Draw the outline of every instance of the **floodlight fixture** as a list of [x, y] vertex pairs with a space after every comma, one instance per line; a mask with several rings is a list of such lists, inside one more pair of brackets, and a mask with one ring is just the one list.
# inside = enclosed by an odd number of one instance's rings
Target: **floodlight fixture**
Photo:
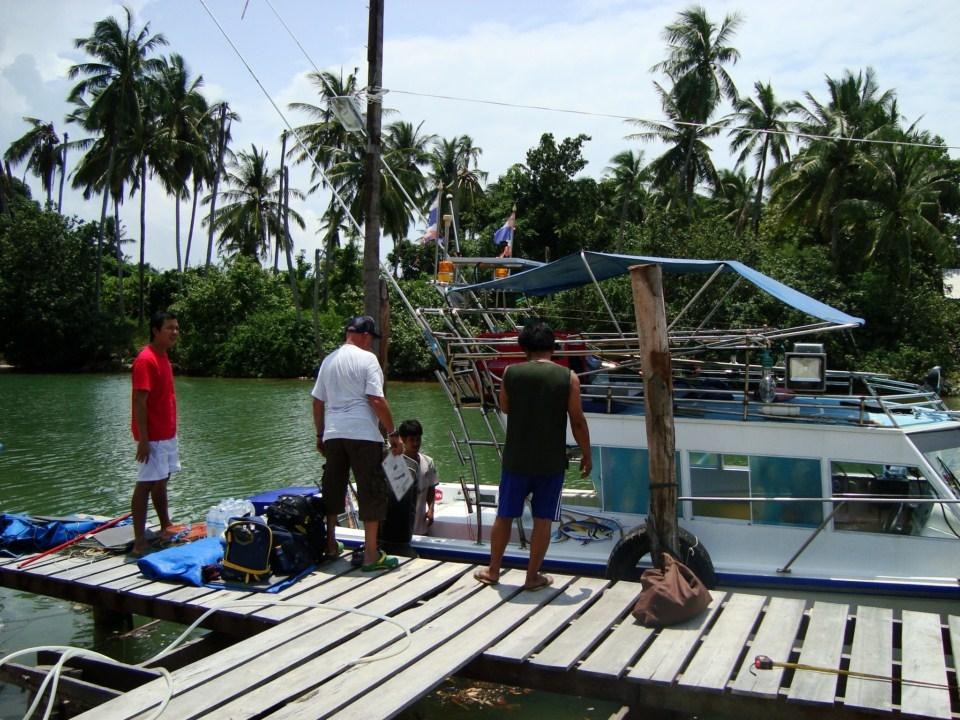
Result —
[[826, 355], [821, 344], [811, 343], [795, 343], [793, 352], [785, 353], [785, 384], [788, 389], [803, 390], [809, 392], [824, 392], [826, 388]]

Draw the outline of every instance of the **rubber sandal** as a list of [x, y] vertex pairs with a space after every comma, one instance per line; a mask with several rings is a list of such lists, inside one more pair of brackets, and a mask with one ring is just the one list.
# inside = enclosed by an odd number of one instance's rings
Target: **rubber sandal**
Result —
[[540, 575], [541, 580], [533, 585], [524, 585], [523, 590], [533, 592], [545, 589], [553, 584], [553, 577], [549, 575]]
[[486, 570], [478, 570], [473, 575], [474, 579], [480, 583], [485, 585], [494, 586], [498, 584], [499, 580], [495, 580], [489, 577]]
[[399, 563], [398, 559], [392, 556], [388, 556], [385, 552], [381, 551], [377, 561], [368, 564], [362, 565], [361, 570], [364, 572], [372, 572], [395, 569]]
[[330, 553], [325, 554], [325, 559], [330, 560], [335, 560], [339, 558], [343, 554], [345, 547], [341, 541], [337, 541], [337, 550], [336, 554]]

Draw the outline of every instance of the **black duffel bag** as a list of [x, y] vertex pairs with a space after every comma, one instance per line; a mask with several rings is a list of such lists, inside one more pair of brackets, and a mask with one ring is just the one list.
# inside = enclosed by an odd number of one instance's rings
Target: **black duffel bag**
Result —
[[[283, 547], [283, 543], [277, 543], [276, 538], [277, 533], [284, 530], [293, 536], [292, 540], [283, 539], [292, 545], [286, 551], [290, 556], [289, 564], [297, 565], [294, 559], [302, 554], [306, 553], [310, 560], [309, 564], [318, 562], [324, 557], [326, 550], [326, 521], [322, 496], [282, 495], [267, 508], [264, 514], [275, 535], [275, 547]], [[291, 574], [282, 573], [275, 569], [278, 574]]]

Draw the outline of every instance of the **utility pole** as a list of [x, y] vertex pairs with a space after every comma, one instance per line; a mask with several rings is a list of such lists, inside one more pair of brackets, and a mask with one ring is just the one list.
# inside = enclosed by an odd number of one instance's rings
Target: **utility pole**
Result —
[[[364, 171], [365, 236], [363, 265], [364, 313], [376, 319], [381, 313], [380, 262], [380, 185], [381, 121], [382, 103], [380, 93], [382, 86], [382, 61], [384, 0], [369, 0], [368, 39], [368, 87], [366, 149]], [[385, 336], [378, 345], [387, 341]]]

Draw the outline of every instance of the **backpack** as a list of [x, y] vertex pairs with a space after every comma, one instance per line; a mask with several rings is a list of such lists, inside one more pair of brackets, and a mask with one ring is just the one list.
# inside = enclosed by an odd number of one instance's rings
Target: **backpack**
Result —
[[265, 515], [268, 523], [275, 532], [281, 529], [290, 531], [305, 548], [312, 562], [317, 562], [324, 557], [326, 550], [326, 524], [324, 504], [321, 496], [283, 495], [265, 509]]
[[231, 520], [224, 532], [225, 545], [222, 563], [221, 577], [228, 581], [247, 583], [255, 583], [267, 580], [271, 574], [270, 560], [273, 547], [273, 533], [266, 521], [258, 517]]
[[273, 547], [270, 560], [271, 569], [275, 575], [280, 576], [296, 575], [317, 563], [316, 559], [305, 535], [285, 528], [278, 525], [270, 527], [273, 534]]

